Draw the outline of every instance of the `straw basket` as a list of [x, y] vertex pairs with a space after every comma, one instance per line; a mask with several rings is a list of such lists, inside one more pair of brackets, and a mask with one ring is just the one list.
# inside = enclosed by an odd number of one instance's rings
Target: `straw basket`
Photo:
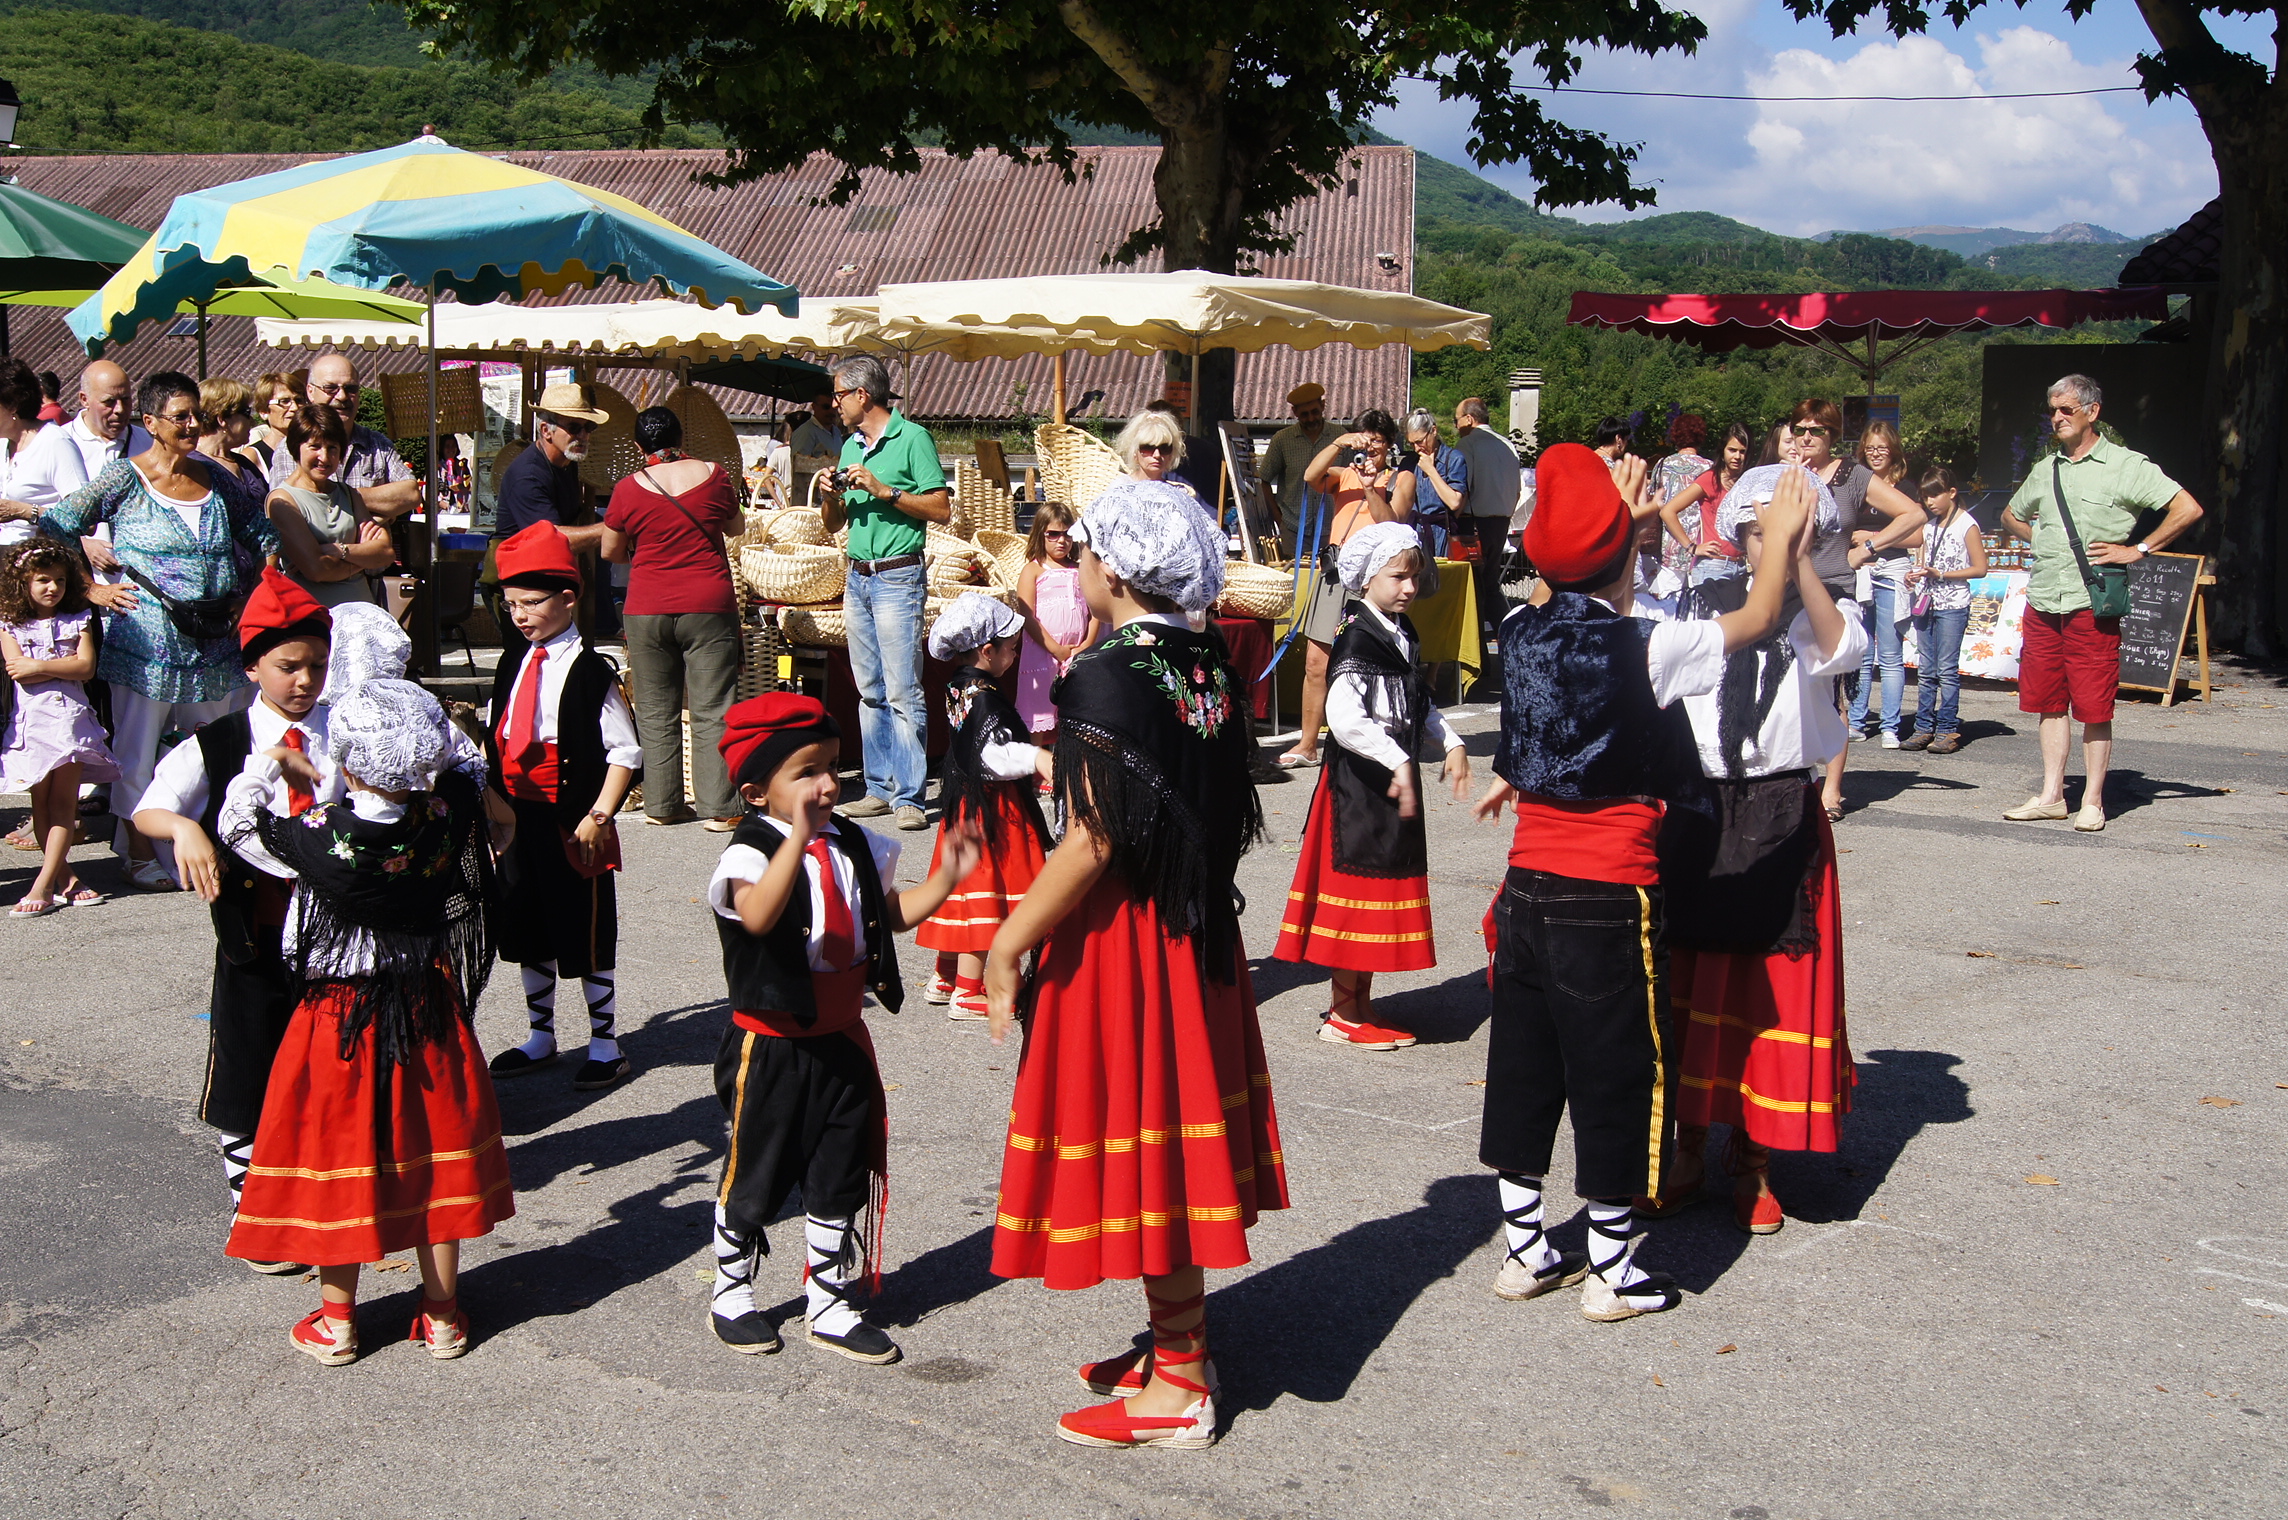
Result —
[[632, 400], [608, 385], [597, 383], [591, 387], [594, 405], [610, 416], [590, 437], [587, 455], [578, 465], [581, 484], [607, 498], [619, 480], [633, 474], [644, 465], [644, 453], [634, 440], [633, 424], [638, 409]]
[[676, 386], [661, 404], [676, 414], [683, 426], [682, 451], [689, 456], [707, 460], [721, 466], [735, 482], [744, 476], [745, 466], [737, 433], [715, 399], [702, 388], [687, 383]]
[[1118, 453], [1084, 430], [1067, 424], [1044, 423], [1036, 431], [1036, 448], [1042, 473], [1044, 499], [1063, 502], [1077, 509], [1084, 508], [1125, 472]]
[[1027, 561], [1028, 540], [1026, 536], [1010, 531], [981, 528], [977, 536], [977, 547], [992, 557], [995, 582], [1014, 589]]
[[1294, 584], [1290, 574], [1241, 561], [1225, 564], [1225, 587], [1217, 606], [1226, 615], [1275, 621], [1288, 615], [1293, 608]]
[[925, 640], [938, 619], [948, 611], [961, 595], [972, 593], [985, 596], [1005, 606], [1014, 605], [1014, 593], [1006, 588], [978, 585], [943, 588], [933, 585], [926, 600], [923, 630]]
[[1013, 530], [1015, 523], [1015, 505], [1010, 493], [987, 479], [972, 461], [957, 459], [955, 466], [954, 501], [961, 517], [975, 531], [999, 530], [1005, 532]]
[[787, 510], [757, 514], [752, 529], [760, 535], [755, 542], [774, 545], [826, 547], [829, 541], [822, 514], [804, 507]]
[[786, 639], [793, 645], [816, 647], [847, 647], [847, 624], [843, 608], [838, 604], [829, 606], [790, 606], [780, 614], [780, 627]]
[[846, 582], [847, 561], [835, 550], [821, 546], [749, 543], [739, 551], [740, 576], [755, 601], [788, 604], [813, 604], [840, 601]]

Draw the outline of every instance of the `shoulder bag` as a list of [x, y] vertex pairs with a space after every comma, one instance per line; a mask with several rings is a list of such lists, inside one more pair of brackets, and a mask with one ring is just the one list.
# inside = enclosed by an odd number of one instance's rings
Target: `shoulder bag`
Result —
[[188, 639], [199, 642], [212, 642], [234, 637], [238, 630], [238, 621], [246, 599], [243, 593], [189, 600], [170, 597], [147, 577], [121, 560], [118, 567], [136, 586], [159, 602], [176, 631]]
[[2100, 619], [2121, 617], [2129, 612], [2131, 603], [2128, 568], [2120, 565], [2094, 565], [2087, 554], [2062, 489], [2062, 457], [2053, 456], [2053, 493], [2061, 520], [2089, 595], [2093, 616]]

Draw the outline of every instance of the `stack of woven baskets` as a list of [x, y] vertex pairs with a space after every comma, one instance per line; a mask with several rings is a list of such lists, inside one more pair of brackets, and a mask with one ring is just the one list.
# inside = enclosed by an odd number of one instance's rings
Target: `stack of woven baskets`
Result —
[[[747, 529], [727, 544], [740, 594], [742, 619], [749, 604], [772, 608], [768, 618], [793, 645], [846, 647], [847, 625], [841, 602], [846, 589], [847, 564], [842, 547], [848, 531], [829, 536], [818, 511], [799, 508], [780, 512], [750, 514]], [[945, 525], [929, 525], [925, 545], [928, 593], [923, 632], [961, 595], [973, 591], [1012, 604], [1025, 541], [1013, 532], [982, 528], [976, 541]]]

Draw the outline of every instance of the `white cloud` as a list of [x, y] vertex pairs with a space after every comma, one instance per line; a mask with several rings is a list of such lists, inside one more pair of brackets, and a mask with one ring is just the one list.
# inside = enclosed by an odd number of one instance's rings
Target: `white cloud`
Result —
[[[2134, 94], [1910, 103], [1894, 97], [1919, 94], [1988, 95], [2130, 83], [2128, 48], [2149, 40], [2132, 23], [2107, 29], [2015, 25], [1993, 32], [1861, 41], [1775, 18], [1773, 0], [1689, 0], [1710, 26], [1710, 37], [1692, 57], [1591, 54], [1579, 83], [1597, 88], [1778, 96], [1869, 95], [1888, 98], [1864, 102], [1726, 102], [1562, 95], [1553, 98], [1560, 119], [1642, 145], [1637, 177], [1660, 191], [1653, 212], [1629, 213], [1614, 205], [1567, 211], [1586, 220], [1702, 209], [1789, 234], [1930, 224], [2003, 225], [2043, 231], [2069, 221], [2091, 221], [2134, 236], [2176, 225], [2216, 192], [2208, 146], [2188, 108], [2176, 102], [2150, 107]], [[1426, 85], [1414, 90], [1377, 125], [1424, 150], [1466, 165], [1467, 106], [1439, 103]], [[1533, 183], [1520, 169], [1478, 171], [1528, 199]]]

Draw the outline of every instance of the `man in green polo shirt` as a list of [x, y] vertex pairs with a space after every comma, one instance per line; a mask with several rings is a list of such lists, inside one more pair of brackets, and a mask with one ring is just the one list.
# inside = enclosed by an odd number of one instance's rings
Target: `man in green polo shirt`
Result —
[[843, 511], [849, 526], [849, 571], [844, 600], [850, 665], [860, 698], [860, 731], [867, 796], [841, 810], [849, 818], [894, 814], [898, 827], [912, 831], [928, 827], [921, 804], [926, 776], [926, 724], [921, 681], [922, 637], [926, 600], [925, 523], [950, 520], [950, 497], [933, 438], [925, 429], [891, 408], [893, 394], [886, 365], [872, 355], [846, 358], [832, 370], [833, 400], [848, 434], [839, 457]]
[[[2090, 594], [2057, 502], [2061, 493], [2090, 565], [2133, 565], [2183, 534], [2203, 513], [2192, 497], [2143, 455], [2104, 438], [2098, 426], [2102, 389], [2086, 375], [2067, 375], [2049, 388], [2047, 418], [2059, 452], [2036, 462], [2002, 516], [2003, 529], [2032, 545], [2032, 563], [2023, 628], [2019, 681], [2021, 711], [2038, 714], [2043, 767], [2042, 789], [2034, 798], [2002, 815], [2012, 821], [2065, 820], [2064, 781], [2073, 718], [2083, 723], [2086, 785], [2074, 828], [2091, 833], [2104, 829], [2103, 787], [2110, 761], [2114, 698], [2119, 682], [2119, 620], [2094, 618]], [[2163, 513], [2156, 525], [2132, 542], [2141, 519]]]

